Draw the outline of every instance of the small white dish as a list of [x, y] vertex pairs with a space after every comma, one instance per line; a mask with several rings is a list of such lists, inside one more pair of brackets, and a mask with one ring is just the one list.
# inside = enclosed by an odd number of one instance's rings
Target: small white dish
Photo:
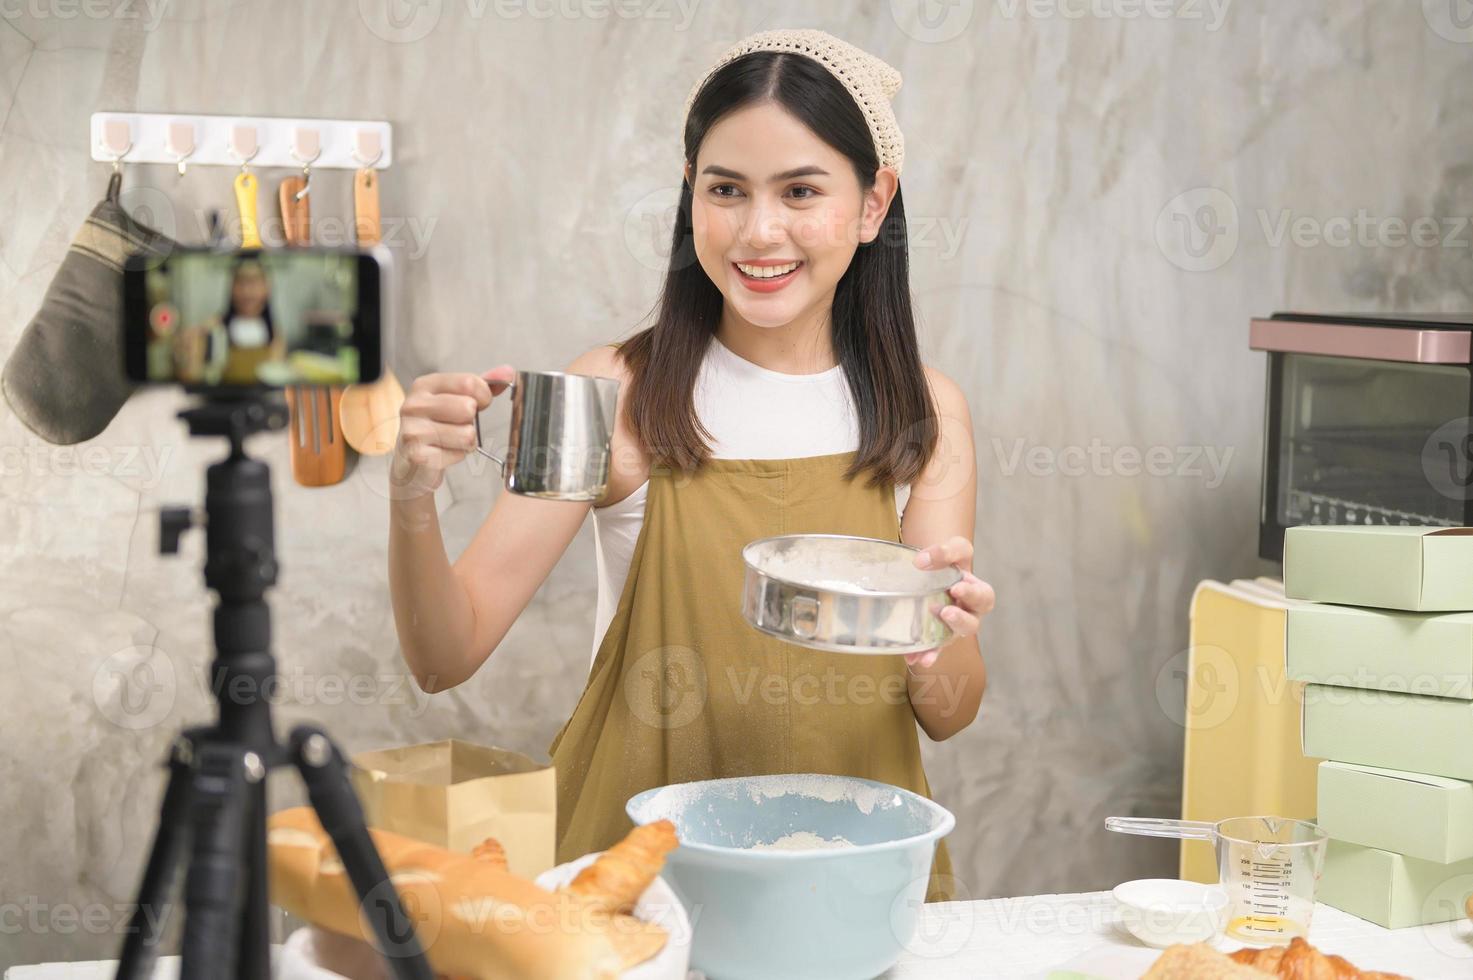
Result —
[[1212, 940], [1221, 933], [1226, 923], [1229, 901], [1225, 892], [1218, 886], [1174, 879], [1141, 879], [1120, 884], [1113, 889], [1121, 924], [1142, 943], [1157, 948], [1164, 948], [1177, 943], [1192, 943]]

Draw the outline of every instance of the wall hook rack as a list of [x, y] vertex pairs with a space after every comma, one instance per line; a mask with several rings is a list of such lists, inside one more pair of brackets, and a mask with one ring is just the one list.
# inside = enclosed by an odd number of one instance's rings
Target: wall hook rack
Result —
[[227, 166], [239, 169], [247, 159], [251, 167], [302, 169], [302, 152], [317, 154], [310, 161], [311, 169], [386, 169], [393, 163], [392, 126], [387, 121], [111, 112], [96, 112], [91, 116], [90, 137], [92, 159], [109, 163], [158, 163], [178, 167], [182, 175], [185, 166]]

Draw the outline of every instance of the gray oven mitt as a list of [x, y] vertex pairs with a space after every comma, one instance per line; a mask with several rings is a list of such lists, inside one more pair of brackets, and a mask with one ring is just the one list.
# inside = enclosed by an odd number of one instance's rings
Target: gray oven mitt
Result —
[[132, 220], [119, 201], [121, 174], [112, 174], [105, 199], [96, 206], [72, 242], [40, 305], [4, 366], [0, 386], [14, 413], [27, 427], [49, 443], [72, 445], [101, 433], [136, 386], [126, 378], [122, 348], [123, 310], [123, 262], [135, 250], [165, 255], [177, 244], [153, 229]]

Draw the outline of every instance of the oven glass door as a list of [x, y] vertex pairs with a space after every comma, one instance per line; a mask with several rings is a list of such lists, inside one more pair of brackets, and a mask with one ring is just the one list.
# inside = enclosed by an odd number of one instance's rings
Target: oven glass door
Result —
[[1280, 529], [1301, 524], [1381, 524], [1462, 525], [1473, 490], [1473, 472], [1469, 472], [1470, 369], [1466, 366], [1418, 364], [1299, 354], [1280, 355], [1277, 432], [1278, 456], [1276, 523]]

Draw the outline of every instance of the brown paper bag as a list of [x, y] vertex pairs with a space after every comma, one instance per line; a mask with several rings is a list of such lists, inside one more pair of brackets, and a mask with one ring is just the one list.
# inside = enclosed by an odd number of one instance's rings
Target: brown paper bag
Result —
[[453, 739], [367, 752], [354, 756], [353, 784], [363, 802], [367, 824], [466, 854], [488, 837], [494, 837], [504, 846], [510, 872], [529, 880], [555, 865], [556, 791], [555, 768], [518, 752]]

